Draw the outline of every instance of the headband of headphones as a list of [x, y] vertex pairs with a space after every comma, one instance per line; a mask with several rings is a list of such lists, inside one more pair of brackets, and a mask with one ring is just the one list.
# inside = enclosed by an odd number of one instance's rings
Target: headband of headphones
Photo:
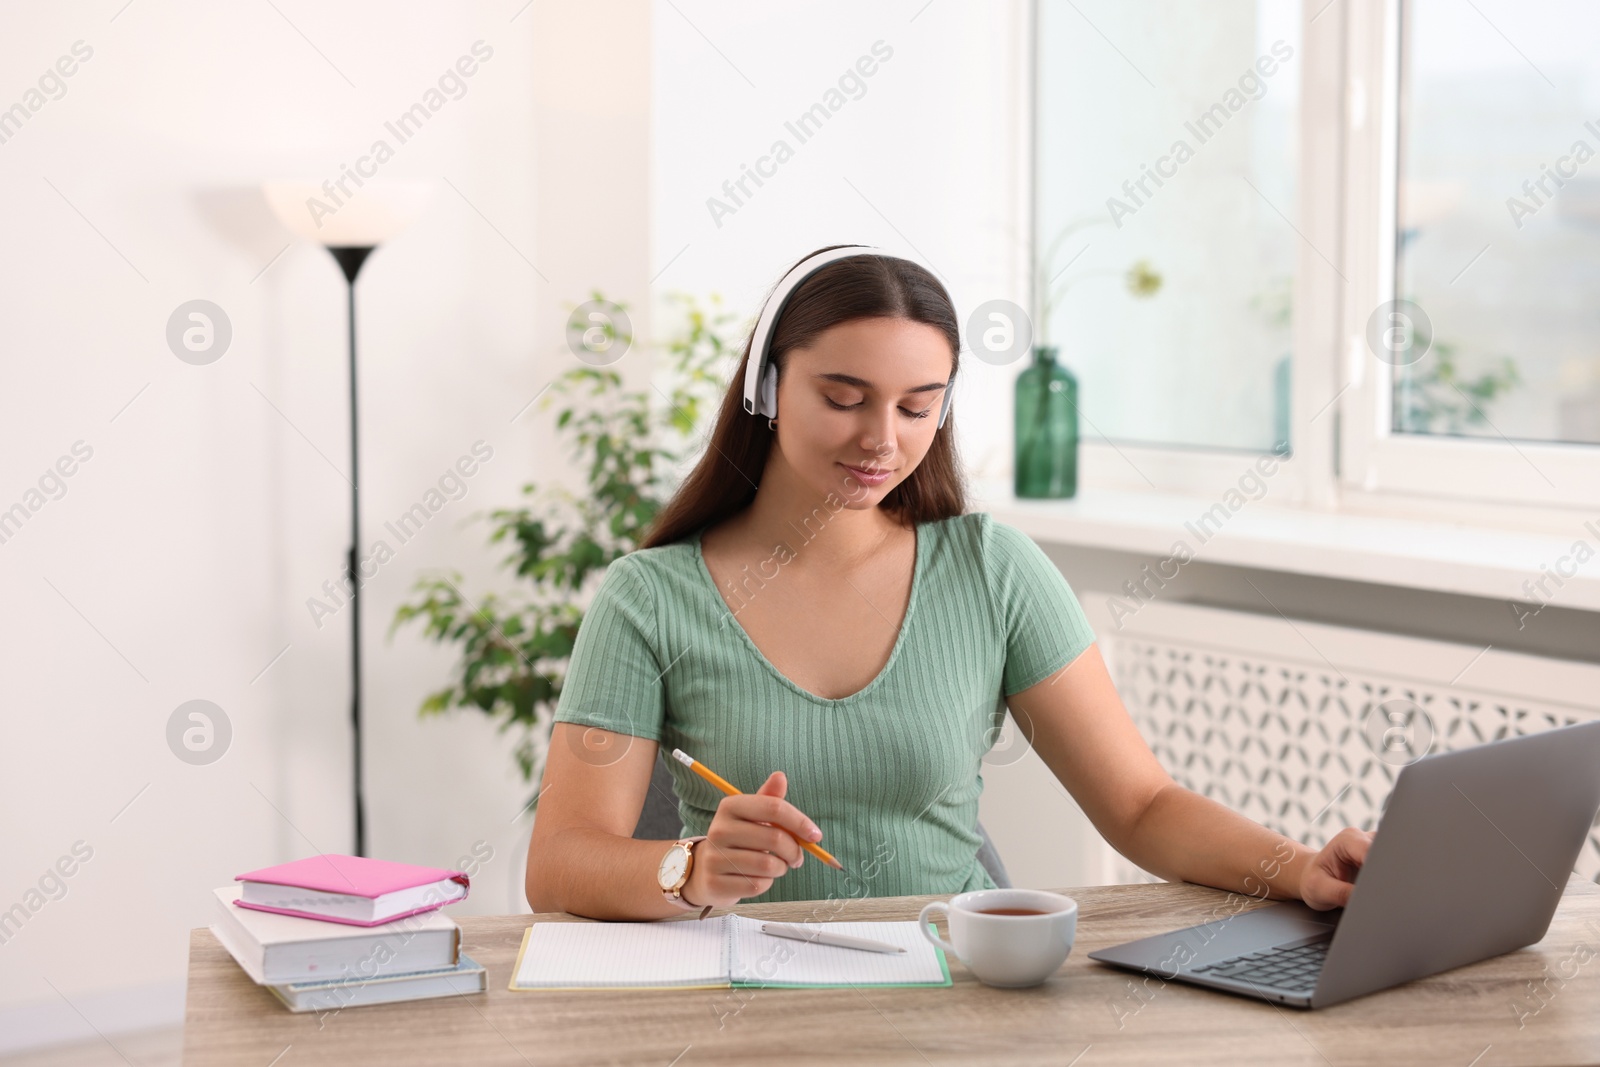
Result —
[[[797, 264], [783, 277], [763, 307], [754, 330], [745, 376], [743, 404], [747, 413], [773, 418], [777, 415], [776, 389], [777, 383], [777, 369], [769, 364], [770, 348], [776, 324], [793, 292], [807, 279], [823, 267], [843, 259], [861, 255], [889, 255], [875, 246], [848, 245], [816, 253]], [[953, 384], [953, 376], [944, 391], [937, 427], [943, 427], [949, 409]]]

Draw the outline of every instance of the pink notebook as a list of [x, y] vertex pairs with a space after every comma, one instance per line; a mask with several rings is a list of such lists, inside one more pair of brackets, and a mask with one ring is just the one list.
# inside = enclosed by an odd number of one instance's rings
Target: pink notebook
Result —
[[470, 878], [460, 871], [425, 867], [377, 859], [326, 853], [238, 875], [235, 880], [243, 883], [237, 907], [362, 926], [373, 926], [435, 909], [467, 897]]

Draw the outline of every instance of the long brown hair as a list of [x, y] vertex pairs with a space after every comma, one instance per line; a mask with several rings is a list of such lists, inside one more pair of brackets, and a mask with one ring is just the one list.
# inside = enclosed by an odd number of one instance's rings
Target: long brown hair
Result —
[[[956, 312], [946, 289], [932, 273], [914, 262], [895, 257], [866, 253], [830, 263], [807, 278], [791, 295], [774, 327], [769, 358], [782, 382], [788, 351], [809, 346], [824, 330], [852, 320], [877, 317], [898, 318], [934, 326], [946, 336], [952, 354], [952, 383], [959, 366], [960, 336]], [[743, 387], [753, 336], [746, 339], [742, 358], [723, 400], [706, 451], [670, 501], [660, 510], [639, 547], [648, 548], [677, 542], [744, 509], [754, 498], [775, 434], [764, 417], [743, 410]], [[951, 411], [921, 462], [879, 505], [905, 527], [965, 514], [967, 486], [954, 440], [955, 412]]]

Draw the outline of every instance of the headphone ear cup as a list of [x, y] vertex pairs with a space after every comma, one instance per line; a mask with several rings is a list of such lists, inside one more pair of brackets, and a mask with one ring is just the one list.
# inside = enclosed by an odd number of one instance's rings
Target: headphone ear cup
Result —
[[777, 378], [776, 367], [769, 363], [765, 369], [762, 379], [760, 394], [761, 399], [760, 412], [771, 418], [775, 418], [777, 414], [776, 394]]

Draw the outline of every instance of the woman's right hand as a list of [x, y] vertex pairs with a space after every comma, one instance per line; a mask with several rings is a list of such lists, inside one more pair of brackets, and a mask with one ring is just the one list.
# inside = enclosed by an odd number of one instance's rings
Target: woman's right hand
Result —
[[777, 878], [800, 866], [806, 854], [792, 833], [810, 841], [820, 840], [821, 832], [809, 818], [784, 799], [788, 785], [783, 771], [774, 771], [755, 793], [723, 796], [707, 832], [707, 839], [694, 845], [694, 864], [682, 892], [684, 899], [695, 906], [726, 906], [766, 892]]

